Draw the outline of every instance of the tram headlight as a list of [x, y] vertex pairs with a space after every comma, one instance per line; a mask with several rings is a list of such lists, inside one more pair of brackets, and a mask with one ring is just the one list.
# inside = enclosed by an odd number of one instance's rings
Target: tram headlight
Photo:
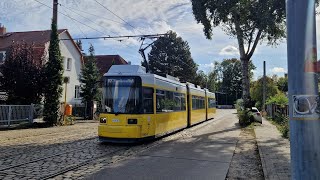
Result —
[[128, 124], [137, 124], [137, 119], [128, 119]]
[[106, 123], [107, 119], [105, 117], [101, 117], [100, 119], [100, 123]]

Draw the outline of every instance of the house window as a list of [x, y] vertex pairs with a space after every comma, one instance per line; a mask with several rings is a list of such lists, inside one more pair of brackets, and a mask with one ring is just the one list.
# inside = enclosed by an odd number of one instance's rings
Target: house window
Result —
[[66, 70], [70, 70], [69, 71], [71, 70], [71, 65], [72, 59], [70, 58], [68, 58], [66, 64]]
[[6, 56], [6, 52], [4, 51], [0, 51], [0, 64], [4, 63]]
[[81, 86], [77, 85], [75, 87], [75, 97], [76, 99], [80, 98], [80, 87]]

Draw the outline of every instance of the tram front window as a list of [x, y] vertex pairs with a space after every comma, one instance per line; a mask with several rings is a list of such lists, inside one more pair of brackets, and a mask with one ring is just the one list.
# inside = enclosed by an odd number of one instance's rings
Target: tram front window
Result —
[[129, 114], [139, 113], [140, 93], [140, 89], [141, 89], [138, 82], [138, 78], [130, 77], [111, 77], [106, 79], [105, 83], [106, 87], [105, 93], [105, 109], [104, 107], [105, 112], [110, 113], [120, 114], [131, 113]]

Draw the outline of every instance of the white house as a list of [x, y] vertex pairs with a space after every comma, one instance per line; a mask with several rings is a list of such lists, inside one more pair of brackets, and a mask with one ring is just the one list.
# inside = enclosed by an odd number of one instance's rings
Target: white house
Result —
[[[77, 105], [81, 104], [80, 91], [80, 83], [79, 79], [82, 65], [83, 65], [83, 57], [81, 52], [77, 45], [76, 45], [67, 29], [58, 30], [59, 39], [71, 39], [69, 40], [60, 40], [60, 49], [63, 60], [64, 71], [63, 76], [69, 78], [69, 83], [67, 83], [67, 89], [65, 89], [65, 85], [63, 85], [63, 93], [60, 101], [64, 103], [65, 91], [67, 91], [66, 98], [68, 104]], [[29, 44], [34, 44], [35, 48], [41, 52], [39, 54], [49, 57], [48, 50], [50, 42], [50, 38], [51, 30], [36, 31], [14, 32], [6, 32], [6, 28], [0, 24], [0, 65], [4, 63], [7, 49], [11, 46], [13, 42], [21, 42]]]

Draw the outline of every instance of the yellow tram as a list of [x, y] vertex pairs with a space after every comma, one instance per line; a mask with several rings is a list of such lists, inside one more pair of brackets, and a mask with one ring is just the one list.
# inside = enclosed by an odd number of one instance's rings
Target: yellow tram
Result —
[[202, 89], [190, 83], [181, 83], [173, 77], [169, 77], [165, 78], [154, 74], [146, 73], [143, 67], [136, 65], [113, 65], [108, 72], [104, 75], [103, 86], [103, 90], [102, 107], [103, 111], [100, 115], [100, 123], [98, 129], [98, 135], [101, 142], [133, 142], [142, 141], [148, 139], [152, 139], [193, 125], [205, 121], [214, 117], [215, 111], [215, 94], [210, 92], [206, 89]]

